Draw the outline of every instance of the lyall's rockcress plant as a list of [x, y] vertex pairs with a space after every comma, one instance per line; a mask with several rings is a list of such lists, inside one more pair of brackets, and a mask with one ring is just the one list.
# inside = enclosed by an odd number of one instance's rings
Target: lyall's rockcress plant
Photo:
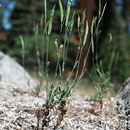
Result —
[[[52, 110], [57, 109], [58, 113], [58, 117], [56, 118], [56, 122], [53, 127], [54, 130], [57, 129], [63, 119], [64, 115], [65, 115], [67, 110], [66, 107], [66, 103], [68, 99], [72, 94], [81, 78], [83, 77], [85, 73], [84, 68], [85, 70], [85, 66], [90, 50], [92, 49], [93, 54], [94, 52], [94, 37], [99, 34], [98, 33], [98, 28], [104, 13], [105, 8], [105, 6], [103, 11], [101, 11], [101, 7], [99, 5], [99, 15], [97, 19], [97, 17], [93, 17], [91, 27], [89, 28], [87, 19], [86, 21], [86, 12], [84, 11], [81, 17], [78, 14], [77, 21], [77, 25], [79, 40], [77, 48], [78, 48], [77, 56], [76, 57], [75, 62], [71, 71], [65, 82], [63, 82], [63, 74], [65, 71], [66, 61], [68, 49], [69, 41], [69, 36], [73, 33], [74, 25], [74, 21], [76, 13], [74, 12], [72, 13], [72, 17], [70, 17], [71, 8], [71, 4], [72, 0], [68, 0], [67, 9], [68, 10], [64, 10], [62, 4], [61, 0], [58, 0], [59, 4], [60, 14], [60, 22], [61, 24], [60, 33], [64, 31], [64, 40], [62, 44], [57, 36], [54, 42], [55, 46], [55, 48], [54, 48], [57, 53], [57, 62], [55, 70], [54, 78], [54, 82], [50, 83], [49, 81], [49, 77], [48, 68], [51, 63], [50, 63], [48, 55], [49, 52], [50, 36], [52, 33], [54, 14], [55, 16], [55, 11], [56, 5], [54, 5], [49, 17], [47, 15], [47, 9], [46, 0], [44, 0], [44, 7], [45, 11], [44, 18], [44, 29], [42, 33], [43, 37], [47, 38], [44, 40], [46, 44], [46, 62], [45, 69], [43, 69], [43, 61], [40, 61], [40, 54], [38, 50], [38, 46], [36, 44], [38, 66], [39, 70], [38, 72], [40, 77], [40, 82], [36, 88], [36, 92], [38, 96], [39, 95], [42, 85], [43, 87], [42, 81], [44, 77], [44, 72], [45, 70], [46, 84], [46, 97], [45, 102], [41, 108], [38, 104], [34, 104], [38, 107], [37, 116], [37, 129], [39, 130], [40, 129], [44, 130], [44, 129], [49, 127], [49, 122], [51, 122], [51, 117], [50, 115]], [[78, 71], [79, 70], [79, 66], [82, 56], [82, 52], [85, 45], [87, 41], [88, 33], [89, 29], [92, 31], [91, 32], [91, 38], [86, 57], [85, 58], [83, 64], [82, 70], [80, 76]], [[37, 36], [39, 32], [39, 27], [40, 26], [36, 25], [35, 30], [35, 36]], [[74, 71], [76, 71], [76, 73], [74, 79], [70, 79]], [[22, 43], [22, 48], [24, 48], [23, 40], [21, 37]], [[61, 50], [62, 52], [62, 58], [61, 55]], [[41, 22], [43, 22], [42, 19]], [[85, 29], [84, 27], [85, 24]]]

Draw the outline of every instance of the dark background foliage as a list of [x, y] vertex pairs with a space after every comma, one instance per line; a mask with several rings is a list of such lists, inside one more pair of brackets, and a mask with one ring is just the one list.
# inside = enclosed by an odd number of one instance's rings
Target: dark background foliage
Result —
[[[25, 42], [25, 64], [28, 69], [31, 65], [34, 69], [37, 65], [36, 54], [36, 44], [39, 48], [39, 51], [43, 53], [45, 55], [46, 53], [44, 49], [46, 47], [42, 44], [45, 43], [45, 39], [42, 35], [42, 33], [40, 33], [44, 27], [44, 21], [42, 26], [41, 27], [40, 22], [44, 16], [44, 2], [43, 0], [39, 1], [33, 0], [15, 0], [16, 5], [12, 15], [11, 20], [13, 27], [10, 31], [6, 31], [2, 28], [0, 28], [0, 40], [1, 46], [0, 44], [0, 49], [4, 52], [15, 58], [16, 60], [22, 64], [22, 50], [19, 36], [22, 35]], [[124, 10], [122, 14], [117, 9], [115, 1], [108, 3], [100, 28], [102, 30], [101, 35], [97, 44], [98, 44], [97, 48], [97, 52], [99, 59], [103, 61], [103, 64], [104, 70], [108, 71], [107, 70], [107, 66], [111, 60], [112, 52], [116, 53], [115, 54], [115, 61], [112, 68], [112, 74], [113, 80], [120, 81], [121, 81], [130, 76], [130, 69], [129, 71], [130, 65], [130, 39], [127, 32], [127, 29], [124, 29], [122, 26], [124, 19], [123, 17], [125, 17], [129, 11], [129, 8]], [[49, 59], [51, 60], [52, 66], [50, 66], [50, 70], [52, 70], [55, 65], [56, 59], [57, 61], [54, 42], [57, 37], [59, 37], [60, 28], [59, 25], [60, 24], [59, 17], [59, 13], [58, 4], [57, 0], [47, 0], [47, 13], [48, 17], [54, 4], [56, 4], [56, 8], [55, 17], [53, 25], [53, 34], [52, 34], [50, 39], [49, 54]], [[77, 51], [76, 46], [77, 42], [76, 33], [75, 30], [70, 38], [70, 47], [68, 55], [67, 62], [68, 70], [72, 68], [71, 67], [75, 58], [76, 52]], [[35, 24], [39, 26], [39, 35], [36, 37], [34, 37]], [[72, 8], [72, 13], [75, 9], [76, 12], [80, 12], [77, 4], [76, 8]], [[110, 38], [109, 34], [111, 33], [113, 38], [113, 39], [111, 43], [109, 42]], [[60, 35], [60, 40], [62, 41], [64, 37], [64, 33]], [[95, 14], [96, 15], [97, 14], [97, 10], [96, 9]], [[126, 6], [125, 4], [124, 7]], [[92, 65], [91, 68], [92, 70]]]

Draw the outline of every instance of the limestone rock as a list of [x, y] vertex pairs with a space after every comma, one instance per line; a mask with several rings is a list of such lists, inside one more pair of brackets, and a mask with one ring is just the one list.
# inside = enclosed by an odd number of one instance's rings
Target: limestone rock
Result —
[[4, 53], [0, 51], [0, 74], [1, 82], [12, 84], [19, 86], [21, 88], [27, 89], [28, 88], [32, 89], [33, 88], [37, 85], [36, 84], [27, 71], [19, 64], [13, 59], [9, 56], [5, 55]]
[[117, 113], [122, 120], [124, 120], [124, 121], [126, 125], [128, 130], [130, 129], [130, 76], [123, 85], [120, 90], [118, 94], [117, 95], [116, 99], [117, 109]]

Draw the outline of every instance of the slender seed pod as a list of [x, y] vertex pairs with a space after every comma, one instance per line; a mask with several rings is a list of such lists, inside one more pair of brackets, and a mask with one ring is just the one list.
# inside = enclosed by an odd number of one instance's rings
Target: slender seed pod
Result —
[[92, 49], [92, 53], [94, 53], [94, 46], [93, 35], [94, 25], [96, 21], [95, 20], [97, 19], [93, 18], [91, 25], [91, 41]]
[[22, 46], [22, 50], [24, 50], [25, 46], [24, 45], [24, 41], [22, 36], [20, 36], [20, 38]]
[[92, 50], [93, 55], [94, 53], [94, 41], [92, 36], [91, 40]]
[[99, 11], [98, 14], [100, 18], [101, 12], [101, 0], [99, 0]]
[[94, 24], [95, 22], [95, 18], [92, 19], [91, 28], [91, 35], [93, 35]]
[[110, 37], [109, 41], [112, 42], [112, 38], [113, 40], [112, 36], [112, 35], [113, 34], [109, 33], [109, 37]]
[[24, 54], [25, 46], [24, 41], [22, 36], [20, 36], [20, 38], [22, 46], [22, 53], [23, 63], [24, 65], [24, 61], [25, 53]]
[[72, 16], [70, 28], [70, 32], [72, 32], [74, 24], [74, 20], [75, 12], [73, 12], [73, 16]]
[[80, 16], [78, 14], [77, 25], [78, 29], [80, 26]]
[[81, 30], [80, 28], [81, 36], [82, 36], [84, 32], [84, 24], [86, 16], [85, 11], [84, 11], [82, 16], [81, 25]]
[[83, 43], [83, 47], [86, 43], [88, 34], [88, 28], [89, 30], [88, 25], [88, 21], [86, 19], [86, 28], [84, 38]]
[[59, 0], [59, 4], [60, 12], [60, 18], [62, 24], [63, 21], [64, 13], [62, 4], [61, 0]]
[[67, 27], [70, 14], [71, 1], [69, 0], [68, 1], [67, 8], [67, 12], [65, 25]]
[[48, 33], [48, 35], [50, 35], [52, 30], [52, 24], [54, 15], [55, 9], [55, 4], [51, 12], [51, 14], [49, 20]]

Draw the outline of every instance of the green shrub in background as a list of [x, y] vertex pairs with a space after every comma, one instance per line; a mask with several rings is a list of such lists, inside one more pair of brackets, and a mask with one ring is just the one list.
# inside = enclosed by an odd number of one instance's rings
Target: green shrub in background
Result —
[[[15, 0], [15, 10], [13, 11], [13, 15], [11, 20], [13, 27], [10, 31], [1, 30], [1, 32], [5, 32], [7, 36], [7, 38], [3, 40], [4, 39], [0, 39], [1, 43], [0, 49], [5, 52], [14, 57], [21, 63], [21, 53], [20, 55], [21, 49], [21, 45], [19, 41], [19, 35], [22, 35], [28, 43], [29, 44], [25, 46], [26, 50], [26, 55], [28, 60], [29, 58], [29, 61], [26, 61], [25, 59], [25, 63], [30, 62], [35, 60], [33, 60], [34, 48], [35, 48], [33, 40], [33, 32], [34, 34], [33, 28], [35, 24], [40, 24], [39, 19], [42, 19], [40, 18], [45, 16], [42, 16], [44, 11], [44, 0], [37, 1], [35, 0]], [[48, 14], [51, 12], [52, 4], [53, 6], [55, 2], [56, 4], [56, 0], [48, 0], [48, 8], [47, 12]], [[39, 43], [39, 40], [42, 41], [41, 37], [39, 36], [37, 37]], [[56, 11], [56, 13], [57, 15], [59, 11]], [[57, 16], [56, 14], [55, 17]], [[45, 25], [41, 26], [42, 27]]]
[[[42, 34], [42, 31], [45, 25], [44, 21], [43, 21], [45, 17], [44, 14], [44, 0], [38, 1], [34, 0], [28, 1], [30, 0], [20, 0], [22, 1], [16, 0], [16, 5], [15, 9], [13, 13], [12, 21], [13, 27], [8, 33], [7, 31], [9, 37], [4, 41], [2, 41], [1, 50], [2, 50], [18, 60], [18, 62], [22, 63], [21, 56], [22, 55], [18, 52], [21, 52], [21, 46], [19, 38], [19, 35], [22, 35], [23, 38], [26, 43], [29, 43], [25, 45], [25, 54], [26, 56], [25, 63], [28, 67], [28, 65], [36, 66], [37, 62], [36, 64], [35, 57], [36, 47], [35, 45], [39, 46], [40, 50], [39, 48], [40, 53], [42, 51], [46, 56], [46, 51], [43, 51], [42, 47], [44, 42], [45, 42], [45, 38]], [[50, 36], [50, 43], [51, 43], [49, 47], [49, 59], [54, 63], [53, 65], [57, 64], [56, 63], [56, 53], [53, 48], [54, 48], [54, 44], [53, 43], [55, 40], [58, 35], [59, 37], [60, 31], [60, 25], [59, 27], [60, 21], [60, 17], [59, 19], [60, 12], [57, 5], [58, 5], [58, 1], [56, 0], [48, 0], [47, 3], [47, 16], [51, 13], [51, 9], [52, 9], [54, 4], [56, 5], [52, 31], [53, 31], [53, 35]], [[41, 33], [34, 38], [34, 28], [36, 24], [40, 27], [39, 30]], [[72, 61], [74, 60], [71, 56], [71, 55], [68, 55], [67, 62], [69, 68], [71, 65], [71, 69], [73, 65]], [[72, 52], [76, 52], [74, 48], [75, 48], [74, 45], [70, 45], [69, 52], [68, 54]], [[64, 29], [62, 33], [62, 34], [59, 40], [65, 39], [64, 38]], [[75, 8], [74, 10], [73, 8], [70, 13], [72, 16], [72, 12], [75, 10], [75, 12], [77, 12]], [[48, 21], [49, 17], [47, 17], [47, 19]], [[42, 19], [41, 20], [41, 21], [38, 20]], [[29, 8], [28, 6], [29, 4]]]
[[[105, 38], [103, 33], [101, 33], [101, 37], [100, 38], [102, 39], [100, 45], [97, 42], [98, 48], [97, 46], [98, 50], [97, 51], [98, 59], [102, 61], [103, 66], [103, 70], [106, 72], [110, 69], [111, 73], [111, 80], [115, 82], [121, 82], [130, 76], [130, 69], [129, 71], [130, 65], [130, 39], [122, 26], [123, 22], [121, 15], [117, 9], [117, 8], [113, 3], [112, 5], [112, 10], [113, 14], [112, 18], [110, 22], [110, 26], [108, 29]], [[115, 59], [113, 63], [111, 68], [110, 68], [111, 62], [113, 59], [111, 58], [115, 58]], [[111, 42], [107, 42], [110, 40], [110, 32], [112, 35], [112, 40]]]
[[[20, 48], [19, 34], [23, 36], [24, 39], [27, 44], [25, 46], [26, 49], [25, 54], [27, 58], [27, 62], [25, 58], [25, 64], [29, 64], [36, 65], [36, 63], [34, 59], [36, 51], [35, 48], [35, 44], [37, 41], [39, 48], [41, 48], [43, 41], [44, 43], [44, 38], [41, 34], [34, 38], [34, 28], [35, 24], [37, 24], [41, 27], [41, 31], [42, 30], [44, 26], [44, 22], [43, 25], [39, 25], [42, 24], [38, 21], [41, 19], [41, 21], [43, 20], [44, 16], [43, 14], [44, 10], [44, 0], [38, 1], [32, 0], [30, 1], [26, 0], [22, 0], [20, 1], [16, 0], [16, 6], [12, 20], [14, 28], [12, 30], [15, 36], [13, 37], [14, 43], [14, 48], [16, 49], [8, 50], [8, 52], [10, 55], [20, 57], [20, 54], [16, 51], [14, 50], [19, 50]], [[57, 2], [55, 0], [53, 1], [49, 0], [48, 3], [48, 8], [47, 13], [49, 14], [51, 11], [52, 5]], [[55, 33], [52, 37], [52, 41], [53, 40], [55, 39], [55, 35], [58, 35], [56, 34]], [[57, 11], [56, 14], [58, 13]], [[29, 8], [28, 6], [29, 4]], [[19, 62], [21, 62], [20, 60]]]
[[104, 39], [100, 49], [103, 51], [100, 51], [99, 56], [102, 61], [103, 61], [104, 68], [105, 70], [109, 69], [106, 67], [110, 62], [112, 57], [111, 56], [115, 57], [115, 60], [111, 69], [112, 74], [111, 72], [112, 80], [115, 82], [121, 82], [126, 79], [126, 78], [130, 76], [130, 69], [129, 71], [130, 65], [130, 55], [129, 51], [130, 47], [129, 39], [127, 35], [127, 33], [122, 30], [121, 34], [117, 34], [116, 30], [111, 28], [110, 31], [112, 33], [113, 37], [113, 39], [111, 43], [109, 43], [107, 42], [109, 38], [109, 35]]
[[[13, 27], [11, 30], [5, 32], [7, 36], [7, 38], [6, 39], [1, 41], [1, 44], [0, 49], [13, 57], [14, 57], [21, 63], [22, 63], [21, 56], [20, 51], [21, 53], [21, 45], [18, 39], [19, 39], [19, 35], [23, 35], [22, 34], [27, 37], [27, 36], [31, 38], [31, 36], [33, 33], [33, 24], [39, 22], [40, 17], [43, 12], [43, 1], [39, 1], [31, 0], [32, 1], [26, 0], [15, 0], [15, 10], [13, 11], [13, 15], [11, 20]], [[31, 49], [31, 52], [33, 49], [33, 43], [26, 46], [26, 47], [28, 50], [28, 55]], [[0, 31], [4, 31], [6, 30], [2, 30]]]
[[[42, 20], [44, 17], [43, 13], [44, 11], [44, 0], [38, 1], [34, 0], [28, 1], [30, 0], [15, 0], [16, 4], [15, 9], [13, 13], [12, 22], [13, 26], [12, 30], [6, 32], [8, 36], [7, 40], [2, 40], [1, 43], [0, 49], [15, 58], [22, 64], [21, 55], [19, 52], [21, 52], [21, 47], [19, 39], [19, 35], [22, 35], [24, 39], [27, 44], [25, 46], [26, 49], [25, 54], [27, 58], [25, 60], [25, 64], [27, 65], [31, 65], [35, 66], [36, 62], [34, 58], [35, 56], [36, 49], [35, 44], [37, 42], [38, 46], [42, 46], [41, 42], [45, 42], [41, 34], [37, 36], [34, 41], [34, 35], [33, 33], [35, 24], [39, 24], [39, 26], [41, 26], [41, 31], [43, 26], [44, 28], [44, 22], [42, 27], [39, 21], [40, 18]], [[113, 40], [111, 44], [107, 42], [109, 39], [109, 33], [107, 36], [103, 37], [103, 41], [100, 47], [99, 57], [103, 62], [104, 70], [108, 69], [104, 66], [107, 66], [111, 56], [110, 54], [105, 52], [111, 51], [110, 52], [115, 49], [117, 60], [115, 63], [115, 67], [113, 69], [112, 67], [113, 78], [114, 80], [121, 81], [128, 77], [130, 75], [129, 68], [130, 68], [129, 53], [130, 44], [129, 43], [130, 39], [127, 35], [123, 30], [120, 24], [121, 18], [117, 11], [116, 10], [114, 5], [111, 7], [114, 9], [115, 15], [114, 14], [113, 19], [111, 22], [111, 27], [110, 27], [108, 32], [111, 32], [113, 36]], [[52, 31], [56, 33], [55, 34], [51, 35], [50, 42], [52, 41], [52, 44], [55, 38], [59, 35], [60, 29], [60, 27], [55, 24], [54, 24], [53, 29]], [[47, 12], [48, 17], [54, 4], [58, 5], [58, 1], [56, 0], [48, 0], [47, 3], [47, 8], [48, 6]], [[56, 54], [53, 50], [54, 45], [50, 44], [53, 46], [49, 46], [51, 54], [53, 53], [55, 55], [51, 55], [49, 57], [54, 64], [56, 63]], [[60, 13], [56, 5], [55, 14], [55, 18], [54, 23], [61, 21], [59, 19], [59, 15]], [[74, 58], [68, 55], [67, 60], [67, 64], [68, 64], [72, 67]], [[75, 46], [71, 45], [69, 51], [71, 55], [72, 53], [70, 52], [74, 52], [77, 51]], [[64, 34], [60, 37], [64, 38]], [[28, 8], [28, 4], [29, 6], [31, 8]], [[104, 54], [106, 58], [104, 59]], [[71, 12], [73, 12], [73, 8]]]

